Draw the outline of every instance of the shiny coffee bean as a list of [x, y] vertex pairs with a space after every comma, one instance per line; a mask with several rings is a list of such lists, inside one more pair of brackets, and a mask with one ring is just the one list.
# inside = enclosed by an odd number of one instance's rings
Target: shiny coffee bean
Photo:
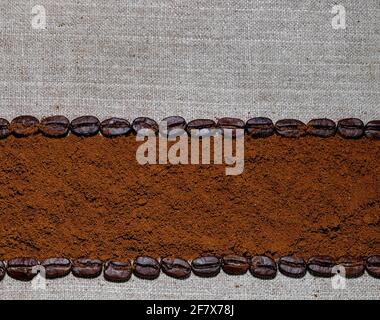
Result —
[[32, 116], [24, 115], [26, 116], [19, 116], [13, 119], [10, 126], [12, 132], [15, 136], [20, 137], [24, 137], [29, 136], [35, 134], [39, 131], [39, 120], [36, 118]]
[[294, 256], [286, 256], [280, 258], [278, 264], [278, 268], [281, 273], [289, 277], [296, 278], [301, 278], [305, 276], [306, 274], [306, 270], [307, 270], [305, 261], [301, 258]]
[[364, 261], [359, 259], [355, 259], [351, 257], [342, 257], [337, 261], [337, 265], [342, 266], [344, 267], [345, 271], [345, 277], [350, 278], [355, 278], [359, 277], [364, 274], [365, 269], [365, 265]]
[[130, 261], [126, 261], [122, 262], [118, 261], [107, 261], [104, 267], [104, 274], [103, 272], [104, 277], [107, 281], [114, 282], [124, 282], [128, 281], [131, 277], [132, 273], [132, 265]]
[[338, 121], [337, 130], [340, 135], [345, 138], [356, 139], [357, 139], [363, 136], [364, 132], [364, 124], [360, 119], [354, 118], [346, 118], [348, 119], [343, 119]]
[[254, 276], [261, 279], [272, 279], [276, 277], [277, 271], [277, 267], [276, 262], [272, 259], [266, 256], [254, 256], [251, 260], [250, 273]]
[[221, 267], [221, 262], [219, 258], [214, 256], [203, 256], [197, 258], [193, 260], [191, 264], [194, 274], [200, 277], [213, 277], [219, 274]]
[[11, 134], [10, 125], [10, 124], [6, 119], [0, 118], [0, 139], [3, 139], [7, 137]]
[[65, 258], [49, 258], [45, 260], [40, 264], [45, 268], [45, 275], [47, 279], [51, 279], [63, 277], [69, 274], [71, 270], [71, 262], [69, 259]]
[[162, 271], [167, 275], [174, 278], [181, 279], [185, 279], [189, 277], [191, 273], [191, 267], [189, 263], [185, 260], [178, 258], [167, 257], [162, 259], [161, 264]]
[[[233, 138], [240, 137], [244, 135], [245, 124], [243, 120], [235, 118], [225, 117], [224, 118], [220, 118], [217, 122], [216, 126], [221, 129], [222, 129], [222, 133], [223, 135], [226, 131], [223, 129], [231, 129], [231, 137]], [[235, 130], [237, 129], [241, 129], [239, 131]]]
[[326, 118], [322, 118], [320, 119], [314, 119], [309, 121], [307, 125], [308, 129], [308, 131], [311, 135], [325, 138], [326, 137], [330, 137], [335, 135], [336, 131], [336, 125], [334, 121]]
[[306, 135], [307, 131], [307, 128], [305, 124], [299, 120], [293, 119], [283, 119], [278, 121], [277, 121], [275, 125], [276, 132], [281, 136], [291, 138], [298, 138]]
[[369, 257], [366, 261], [366, 269], [368, 273], [369, 274], [374, 277], [379, 278], [380, 278], [380, 255], [376, 255]]
[[6, 267], [3, 261], [0, 261], [0, 282], [3, 279], [6, 273]]
[[221, 135], [221, 130], [216, 128], [216, 124], [213, 120], [209, 119], [197, 119], [190, 121], [187, 125], [187, 131], [189, 135], [193, 135], [195, 137], [206, 137], [215, 134], [219, 135], [220, 133]]
[[141, 256], [136, 258], [134, 262], [134, 275], [142, 279], [146, 279], [151, 280], [155, 279], [159, 276], [160, 272], [160, 264], [156, 259], [146, 256]]
[[95, 135], [99, 132], [100, 128], [100, 124], [99, 119], [93, 116], [81, 116], [71, 121], [71, 125], [70, 126], [72, 133], [73, 133], [78, 136], [82, 136], [86, 137]]
[[253, 138], [263, 138], [268, 137], [274, 134], [275, 130], [274, 125], [271, 119], [264, 117], [254, 117], [256, 118], [249, 119], [246, 123], [246, 130], [249, 135]]
[[163, 118], [161, 123], [166, 122], [166, 124], [167, 128], [163, 128], [160, 133], [161, 135], [170, 137], [174, 137], [179, 136], [186, 133], [185, 128], [186, 130], [186, 121], [183, 117], [177, 116], [170, 116], [170, 117]]
[[248, 271], [249, 267], [249, 259], [245, 257], [233, 255], [227, 255], [222, 258], [222, 268], [225, 273], [232, 275], [242, 275], [246, 273]]
[[37, 267], [39, 263], [36, 259], [27, 257], [22, 257], [20, 258], [15, 258], [8, 261], [7, 268], [7, 274], [11, 277], [18, 280], [25, 281], [29, 281], [31, 280], [37, 275], [38, 271], [36, 268]]
[[103, 136], [108, 137], [114, 137], [118, 136], [127, 135], [132, 132], [132, 128], [128, 120], [120, 118], [111, 118], [105, 120], [101, 122], [100, 126], [100, 130]]
[[95, 278], [99, 276], [101, 274], [102, 270], [102, 262], [98, 259], [79, 258], [79, 259], [73, 261], [72, 264], [72, 273], [75, 277], [84, 278]]
[[59, 116], [54, 116], [46, 117], [41, 120], [40, 129], [43, 135], [44, 135], [48, 137], [56, 137], [56, 138], [65, 136], [69, 133], [70, 122], [65, 116], [61, 116], [57, 115]]
[[[157, 122], [150, 118], [146, 117], [139, 117], [134, 120], [134, 122], [133, 120], [132, 127], [136, 134], [149, 135], [151, 134], [155, 135], [158, 133], [159, 129]], [[147, 129], [151, 130], [149, 132], [145, 131]]]
[[336, 264], [333, 258], [329, 256], [314, 256], [309, 259], [307, 265], [308, 263], [308, 269], [311, 274], [318, 277], [330, 277], [334, 276], [333, 269]]
[[365, 134], [367, 138], [378, 139], [380, 139], [380, 120], [374, 120], [369, 122], [368, 122], [364, 130], [365, 130]]

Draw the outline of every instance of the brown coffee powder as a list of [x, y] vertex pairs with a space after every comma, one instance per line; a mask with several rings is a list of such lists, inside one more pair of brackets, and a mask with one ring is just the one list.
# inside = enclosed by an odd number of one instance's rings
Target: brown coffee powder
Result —
[[336, 257], [347, 255], [362, 257], [380, 253], [380, 141], [365, 139], [347, 140], [337, 137], [325, 139], [309, 137], [298, 139], [287, 139], [276, 136], [256, 140], [246, 137], [244, 172], [238, 176], [225, 176], [225, 165], [139, 165], [135, 158], [136, 148], [142, 142], [136, 142], [134, 136], [111, 139], [100, 136], [81, 138], [72, 135], [62, 139], [50, 139], [40, 135], [26, 138], [11, 137], [0, 141], [0, 259], [9, 259], [16, 256], [33, 256], [39, 259], [55, 256], [107, 258], [133, 258], [138, 255], [164, 256], [175, 255], [188, 259], [204, 254], [236, 254], [243, 255], [266, 254], [273, 257], [294, 254], [307, 258], [317, 254], [327, 254]]

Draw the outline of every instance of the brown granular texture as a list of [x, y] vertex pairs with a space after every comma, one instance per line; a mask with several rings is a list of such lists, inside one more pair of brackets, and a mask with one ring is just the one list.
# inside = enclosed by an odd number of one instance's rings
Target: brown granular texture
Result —
[[99, 136], [84, 138], [72, 136], [61, 139], [51, 139], [38, 135], [25, 138], [10, 137], [0, 142], [0, 259], [7, 259], [18, 256], [33, 256], [40, 259], [52, 256], [108, 258], [132, 258], [138, 255], [150, 255], [154, 257], [174, 255], [190, 259], [203, 254], [226, 254], [233, 253], [244, 255], [266, 254], [275, 257], [294, 253], [305, 258], [319, 254], [328, 254], [337, 257], [344, 255], [359, 257], [380, 253], [380, 142], [367, 139], [347, 140], [337, 137], [325, 139], [310, 137], [291, 139], [276, 137], [255, 140], [245, 137], [245, 170], [240, 176], [225, 176], [225, 165], [139, 165], [135, 158], [136, 149], [140, 144], [133, 136], [110, 139]]

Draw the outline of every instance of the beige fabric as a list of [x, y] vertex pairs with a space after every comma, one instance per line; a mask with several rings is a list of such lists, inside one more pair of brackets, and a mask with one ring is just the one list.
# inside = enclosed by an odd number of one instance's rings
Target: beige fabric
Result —
[[[356, 116], [366, 121], [373, 118], [380, 118], [380, 69], [379, 65], [380, 45], [379, 25], [380, 17], [380, 0], [341, 0], [347, 11], [347, 30], [334, 30], [331, 25], [331, 8], [338, 1], [322, 0], [251, 0], [138, 0], [134, 1], [98, 0], [1, 0], [0, 5], [0, 115], [9, 119], [21, 114], [45, 115], [52, 114], [63, 114], [71, 118], [85, 114], [93, 114], [102, 119], [111, 116], [122, 116], [130, 119], [143, 115], [159, 119], [169, 115], [179, 114], [187, 118], [234, 116], [246, 119], [257, 115], [268, 116], [275, 120], [286, 117], [293, 117], [306, 121], [311, 118], [324, 116], [336, 119], [348, 116]], [[49, 282], [48, 289], [42, 292], [30, 291], [30, 285], [5, 279], [0, 285], [3, 298], [248, 298], [375, 298], [379, 296], [379, 281], [368, 277], [350, 281], [349, 289], [341, 291], [332, 290], [329, 281], [317, 279], [293, 280], [282, 277], [270, 282], [262, 282], [249, 276], [234, 278], [221, 275], [217, 279], [203, 280], [194, 277], [184, 282], [171, 280], [163, 277], [153, 283], [134, 279], [126, 285], [115, 285], [96, 280], [90, 281], [65, 279]], [[47, 30], [34, 30], [31, 24], [31, 8], [37, 4], [45, 7], [47, 15]]]

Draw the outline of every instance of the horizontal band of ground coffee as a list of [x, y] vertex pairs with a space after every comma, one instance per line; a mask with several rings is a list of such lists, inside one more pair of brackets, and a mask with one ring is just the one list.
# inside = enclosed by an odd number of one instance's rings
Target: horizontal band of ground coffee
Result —
[[277, 258], [284, 255], [296, 255], [304, 257], [315, 255], [366, 257], [380, 253], [380, 141], [367, 139], [345, 140], [337, 136], [324, 139], [309, 136], [302, 139], [290, 139], [273, 136], [263, 140], [246, 137], [244, 172], [237, 176], [225, 176], [225, 165], [139, 165], [135, 157], [136, 149], [143, 142], [137, 142], [133, 136], [108, 139], [102, 136], [83, 138], [72, 135], [64, 139], [50, 139], [40, 135], [23, 138], [10, 137], [0, 141], [0, 258], [6, 260], [19, 256], [31, 256], [40, 260], [54, 256], [81, 257], [96, 257], [102, 260], [132, 258], [139, 255], [148, 255], [154, 257], [179, 256], [189, 260], [200, 255], [256, 254]]

